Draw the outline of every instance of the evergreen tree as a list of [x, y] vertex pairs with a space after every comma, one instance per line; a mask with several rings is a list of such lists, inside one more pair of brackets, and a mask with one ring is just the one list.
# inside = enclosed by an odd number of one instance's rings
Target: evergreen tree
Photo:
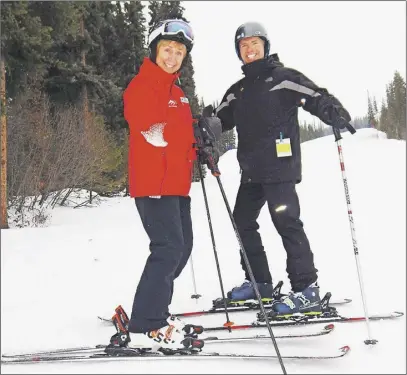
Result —
[[222, 133], [221, 139], [217, 142], [217, 146], [221, 155], [228, 151], [236, 148], [236, 138], [234, 129], [230, 130]]
[[40, 80], [47, 68], [44, 56], [51, 43], [51, 28], [42, 26], [41, 20], [35, 13], [32, 8], [33, 4], [28, 2], [13, 2], [3, 1], [0, 3], [1, 9], [1, 56], [4, 61], [7, 98], [14, 98], [31, 80]]
[[160, 20], [158, 16], [160, 5], [161, 7], [161, 2], [157, 1], [149, 1], [149, 5], [148, 7], [150, 19], [148, 25], [148, 34], [150, 34], [152, 32], [156, 25], [159, 20]]
[[352, 121], [352, 126], [356, 129], [358, 129], [370, 127], [368, 115], [363, 117], [355, 117]]
[[124, 86], [128, 84], [135, 74], [137, 74], [144, 58], [147, 54], [147, 50], [145, 48], [145, 38], [146, 28], [144, 25], [146, 20], [143, 14], [143, 9], [144, 7], [140, 1], [132, 1], [125, 4], [125, 14], [128, 25], [128, 39], [130, 42], [129, 51], [125, 52], [129, 55], [124, 57], [123, 60], [127, 59], [127, 63], [124, 67], [124, 71], [126, 75], [125, 79]]
[[183, 19], [183, 13], [185, 9], [180, 5], [180, 1], [163, 1], [162, 0], [161, 5], [159, 12], [159, 18], [164, 19]]
[[316, 128], [315, 124], [308, 124], [305, 122], [299, 127], [300, 131], [300, 142], [303, 142], [321, 137], [329, 134], [333, 134], [331, 129], [327, 129], [330, 130], [330, 133], [323, 127], [322, 123], [320, 122], [318, 126]]
[[82, 39], [80, 25], [82, 13], [82, 8], [73, 3], [67, 2], [42, 2], [33, 2], [29, 5], [40, 18], [43, 25], [51, 28], [52, 44], [46, 53], [47, 71], [44, 77], [44, 82], [47, 92], [50, 97], [52, 102], [57, 103], [64, 104], [77, 102], [79, 97], [81, 96], [82, 86], [79, 82], [78, 77], [83, 70], [80, 59]]
[[389, 138], [402, 139], [406, 139], [406, 83], [400, 73], [396, 71], [392, 80], [386, 88], [386, 93], [387, 105], [382, 104], [381, 123], [381, 130], [387, 133]]
[[379, 124], [379, 128], [380, 130], [385, 132], [386, 127], [388, 123], [388, 110], [384, 99], [383, 99], [381, 104], [380, 117]]
[[[89, 17], [89, 32], [94, 43], [91, 52], [92, 61], [97, 70], [97, 74], [104, 79], [98, 79], [99, 83], [98, 102], [99, 110], [104, 116], [109, 127], [117, 132], [118, 137], [122, 137], [121, 129], [125, 128], [126, 124], [123, 115], [123, 104], [122, 97], [123, 91], [139, 69], [145, 55], [144, 42], [145, 29], [144, 25], [145, 19], [142, 12], [143, 8], [139, 0], [125, 3], [95, 2], [93, 7], [92, 18]], [[96, 23], [99, 27], [93, 27]]]
[[406, 82], [397, 70], [394, 74], [393, 83], [393, 94], [391, 103], [391, 107], [392, 112], [391, 116], [395, 124], [396, 131], [396, 135], [397, 139], [406, 139]]
[[375, 120], [375, 114], [374, 107], [371, 100], [370, 96], [368, 96], [368, 115], [369, 127], [371, 127], [375, 128], [376, 127]]
[[0, 41], [1, 47], [0, 70], [1, 90], [0, 94], [1, 112], [1, 131], [0, 135], [1, 139], [1, 156], [0, 187], [1, 191], [0, 200], [1, 211], [0, 212], [0, 228], [4, 229], [8, 228], [8, 219], [7, 215], [8, 199], [7, 193], [8, 189], [7, 178], [7, 120], [6, 116], [7, 98], [11, 98], [17, 96], [19, 91], [22, 91], [30, 82], [30, 80], [37, 81], [41, 79], [46, 67], [43, 60], [44, 51], [46, 51], [50, 44], [50, 28], [42, 26], [40, 19], [30, 10], [29, 3], [21, 2], [3, 2], [0, 3], [1, 11], [1, 26]]

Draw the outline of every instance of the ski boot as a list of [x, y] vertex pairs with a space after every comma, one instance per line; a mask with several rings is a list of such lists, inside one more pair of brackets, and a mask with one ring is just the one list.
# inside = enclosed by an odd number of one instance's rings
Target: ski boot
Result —
[[138, 356], [148, 352], [159, 352], [166, 355], [177, 354], [189, 354], [199, 352], [204, 345], [204, 341], [196, 339], [192, 337], [185, 337], [183, 332], [179, 331], [174, 325], [168, 325], [159, 329], [141, 333], [131, 333], [126, 329], [121, 315], [117, 313], [111, 318], [118, 332], [111, 337], [110, 343], [105, 349], [105, 353], [111, 356]]
[[[271, 320], [282, 320], [305, 321], [314, 318], [330, 318], [338, 316], [336, 309], [328, 305], [331, 297], [331, 292], [327, 292], [323, 299], [319, 299], [319, 286], [310, 286], [302, 292], [293, 293], [293, 292], [286, 296], [282, 297], [280, 301], [275, 302], [270, 310], [266, 311], [267, 317]], [[257, 316], [259, 322], [264, 322], [265, 320], [264, 316], [260, 311]]]
[[[255, 309], [259, 307], [259, 304], [253, 287], [251, 282], [246, 281], [240, 286], [234, 288], [226, 294], [229, 297], [224, 300], [220, 298], [213, 300], [213, 309], [216, 310], [225, 308], [225, 301], [228, 307], [246, 307], [251, 309]], [[273, 289], [272, 284], [262, 283], [257, 283], [258, 289], [264, 306], [269, 306], [276, 300], [281, 299], [281, 288], [284, 282], [280, 281]]]

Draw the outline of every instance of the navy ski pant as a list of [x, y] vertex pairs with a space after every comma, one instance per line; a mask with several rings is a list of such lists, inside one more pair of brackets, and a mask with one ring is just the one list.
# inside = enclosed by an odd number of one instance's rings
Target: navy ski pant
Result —
[[[233, 213], [234, 218], [251, 267], [257, 283], [271, 283], [272, 281], [267, 258], [258, 229], [257, 219], [263, 206], [267, 202], [272, 221], [281, 238], [287, 254], [286, 270], [291, 283], [292, 291], [301, 291], [317, 280], [317, 270], [314, 266], [313, 255], [300, 218], [300, 208], [298, 196], [295, 189], [295, 184], [290, 182], [269, 184], [253, 183], [241, 183], [239, 188]], [[246, 279], [251, 280], [242, 256], [241, 263]]]
[[169, 313], [168, 308], [171, 303], [173, 290], [173, 280], [179, 276], [186, 264], [192, 251], [193, 239], [190, 205], [190, 197], [172, 196], [163, 196], [158, 199], [146, 197], [135, 198], [136, 205], [144, 228], [150, 240], [150, 254], [147, 260], [135, 294], [129, 326], [129, 332], [146, 332], [166, 326]]

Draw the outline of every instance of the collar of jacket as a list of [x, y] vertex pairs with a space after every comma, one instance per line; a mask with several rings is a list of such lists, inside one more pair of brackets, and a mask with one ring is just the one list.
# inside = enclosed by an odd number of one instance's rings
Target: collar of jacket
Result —
[[164, 70], [154, 63], [147, 57], [144, 57], [143, 63], [140, 67], [139, 76], [146, 80], [153, 81], [158, 83], [172, 85], [175, 81], [181, 75], [178, 73], [171, 74], [164, 71]]
[[279, 58], [277, 54], [273, 54], [267, 58], [260, 59], [250, 63], [242, 66], [242, 70], [245, 76], [251, 78], [255, 78], [262, 74], [265, 70], [279, 66], [283, 66], [283, 65], [279, 60]]

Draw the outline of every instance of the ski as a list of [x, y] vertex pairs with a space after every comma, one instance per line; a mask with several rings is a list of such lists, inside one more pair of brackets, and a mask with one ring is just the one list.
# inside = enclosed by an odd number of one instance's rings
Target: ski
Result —
[[[244, 301], [235, 301], [233, 306], [230, 302], [227, 307], [228, 312], [242, 312], [247, 311], [260, 310], [259, 306], [258, 301], [254, 300], [248, 300]], [[203, 310], [199, 311], [176, 313], [172, 315], [179, 317], [185, 317], [196, 316], [209, 315], [219, 313], [225, 313], [224, 307], [220, 307], [216, 308], [212, 308], [208, 310]], [[330, 302], [330, 305], [341, 305], [350, 303], [353, 299], [344, 298], [346, 299], [335, 300]], [[269, 307], [271, 304], [264, 303], [264, 307]]]
[[[365, 317], [348, 317], [339, 315], [327, 317], [317, 317], [302, 315], [294, 315], [289, 318], [282, 320], [270, 320], [270, 326], [275, 327], [298, 326], [323, 323], [348, 323], [365, 321]], [[264, 328], [268, 326], [265, 323], [257, 321], [250, 324], [240, 325], [233, 325], [229, 327], [219, 326], [204, 328], [205, 332], [213, 331], [236, 330], [260, 328]], [[404, 312], [392, 312], [392, 313], [373, 315], [369, 316], [369, 320], [375, 321], [376, 320], [385, 320], [394, 319], [403, 316]]]
[[[97, 345], [95, 346], [89, 346], [66, 348], [34, 352], [15, 354], [3, 354], [1, 358], [16, 358], [52, 355], [60, 355], [74, 353], [83, 353], [96, 352], [104, 349], [107, 345]], [[214, 336], [210, 336], [201, 338], [206, 344], [215, 343], [231, 342], [250, 341], [270, 340], [270, 335], [254, 335], [256, 336], [240, 337], [229, 337], [221, 338]], [[334, 329], [334, 324], [329, 324], [324, 327], [313, 332], [291, 333], [283, 335], [275, 335], [275, 339], [284, 339], [303, 338], [323, 336], [331, 333]]]
[[[273, 359], [278, 359], [277, 355], [273, 354], [244, 354], [200, 351], [200, 352], [184, 350], [174, 351], [170, 354], [166, 354], [158, 352], [152, 351], [148, 348], [140, 348], [136, 349], [124, 348], [117, 348], [110, 354], [105, 352], [88, 354], [84, 353], [76, 353], [61, 355], [46, 355], [4, 359], [1, 360], [1, 364], [31, 364], [45, 362], [67, 362], [98, 361], [102, 362], [113, 361], [154, 360], [197, 359], [258, 359], [262, 360]], [[282, 355], [283, 359], [287, 360], [291, 359], [296, 360], [312, 360], [333, 359], [345, 356], [350, 350], [349, 346], [344, 346], [327, 354], [318, 354], [304, 355], [300, 354], [288, 355]]]
[[[173, 316], [180, 317], [202, 316], [220, 313], [225, 313], [225, 301], [229, 312], [240, 312], [260, 310], [259, 303], [257, 300], [232, 300], [228, 298], [224, 299], [222, 298], [218, 298], [213, 301], [213, 306], [209, 309], [198, 311], [174, 313]], [[279, 300], [286, 295], [281, 293], [281, 289], [284, 281], [279, 281], [272, 291], [272, 298], [262, 298], [263, 307], [270, 307], [274, 301]], [[348, 304], [353, 300], [348, 298], [342, 298], [344, 299], [329, 300], [329, 305], [334, 306]], [[98, 316], [99, 320], [110, 323], [112, 319]], [[123, 309], [120, 305], [119, 307], [123, 312]]]
[[66, 354], [78, 352], [86, 352], [103, 350], [108, 345], [97, 345], [93, 346], [87, 346], [77, 347], [65, 348], [46, 350], [42, 351], [22, 353], [10, 354], [2, 354], [2, 358], [11, 358], [30, 357], [41, 356]]
[[[227, 306], [228, 312], [243, 312], [260, 310], [259, 306], [258, 301], [252, 300], [247, 300], [245, 301], [240, 301], [235, 303], [244, 303], [244, 305], [236, 306]], [[206, 310], [197, 311], [189, 312], [184, 312], [171, 314], [178, 317], [183, 317], [202, 316], [222, 313], [226, 313], [224, 307], [218, 308], [213, 308]], [[345, 299], [334, 300], [329, 302], [330, 305], [343, 305], [352, 302], [352, 299], [345, 298]], [[98, 319], [104, 322], [108, 323], [112, 323], [111, 319], [106, 317], [98, 316]], [[271, 305], [266, 303], [263, 307], [268, 307]]]
[[[201, 339], [207, 344], [214, 343], [231, 342], [252, 341], [271, 340], [270, 335], [254, 335], [256, 336], [238, 337], [225, 337], [219, 338], [215, 336], [206, 337]], [[317, 331], [306, 333], [294, 333], [283, 335], [273, 335], [277, 339], [283, 339], [302, 338], [306, 338], [322, 336], [326, 335], [330, 333], [334, 330], [334, 324], [329, 324]]]

